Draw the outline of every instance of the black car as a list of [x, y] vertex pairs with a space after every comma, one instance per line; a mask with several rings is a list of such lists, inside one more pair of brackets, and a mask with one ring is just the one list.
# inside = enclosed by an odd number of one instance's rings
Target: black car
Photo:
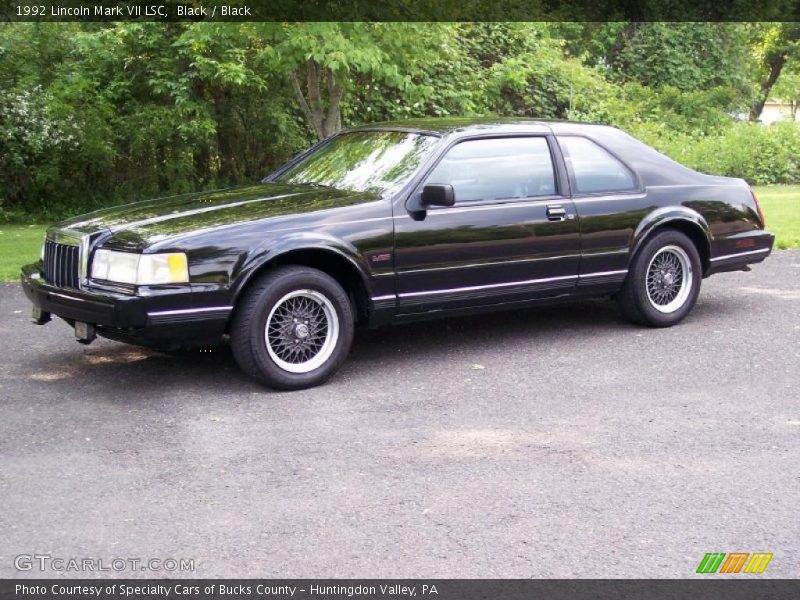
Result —
[[47, 230], [41, 261], [23, 268], [22, 283], [41, 325], [54, 313], [73, 326], [78, 340], [88, 344], [96, 336], [167, 349], [215, 344], [227, 335], [241, 369], [265, 384], [285, 390], [315, 386], [333, 374], [349, 352], [355, 327], [513, 307], [584, 296], [615, 295], [623, 314], [634, 322], [657, 327], [671, 326], [685, 317], [697, 300], [701, 279], [717, 272], [744, 269], [769, 255], [774, 242], [754, 195], [744, 180], [702, 174], [678, 164], [621, 131], [603, 125], [511, 119], [437, 119], [371, 125], [339, 133], [304, 152], [257, 185], [139, 202], [70, 219]]

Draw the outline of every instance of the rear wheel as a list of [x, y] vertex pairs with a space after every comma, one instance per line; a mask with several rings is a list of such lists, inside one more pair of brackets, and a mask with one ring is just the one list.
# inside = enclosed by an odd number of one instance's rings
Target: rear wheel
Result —
[[699, 294], [702, 272], [699, 254], [693, 242], [683, 233], [673, 230], [665, 230], [658, 233], [645, 243], [634, 258], [626, 280], [617, 298], [622, 314], [631, 321], [655, 327], [668, 327], [681, 321], [693, 307]]
[[250, 376], [273, 388], [289, 390], [308, 388], [322, 383], [334, 373], [345, 359], [352, 343], [354, 328], [353, 312], [347, 293], [335, 280], [325, 273], [312, 268], [290, 266], [277, 269], [266, 274], [253, 283], [237, 306], [231, 328], [231, 346], [238, 364]]

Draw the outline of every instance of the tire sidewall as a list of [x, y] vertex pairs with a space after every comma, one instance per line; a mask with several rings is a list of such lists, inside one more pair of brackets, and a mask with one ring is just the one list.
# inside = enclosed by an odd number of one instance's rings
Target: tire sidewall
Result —
[[[345, 359], [349, 352], [353, 337], [354, 319], [349, 299], [346, 293], [337, 282], [322, 272], [310, 269], [304, 269], [300, 271], [288, 271], [277, 276], [265, 289], [261, 290], [256, 301], [257, 308], [251, 316], [248, 331], [251, 347], [256, 365], [266, 383], [272, 387], [289, 390], [305, 388], [320, 384], [331, 376]], [[306, 373], [293, 373], [286, 371], [274, 362], [268, 353], [265, 333], [268, 316], [277, 302], [287, 294], [300, 289], [309, 289], [324, 295], [330, 300], [339, 321], [339, 332], [334, 349], [328, 360], [317, 368]]]
[[[702, 266], [698, 252], [694, 244], [689, 237], [678, 231], [664, 231], [655, 236], [645, 244], [637, 255], [632, 273], [635, 299], [637, 307], [643, 318], [648, 324], [658, 327], [667, 327], [675, 324], [682, 320], [692, 309], [699, 295], [702, 277]], [[661, 249], [671, 245], [678, 246], [686, 252], [692, 269], [692, 279], [691, 288], [683, 305], [675, 311], [668, 313], [663, 313], [652, 306], [647, 291], [647, 274], [651, 261]]]

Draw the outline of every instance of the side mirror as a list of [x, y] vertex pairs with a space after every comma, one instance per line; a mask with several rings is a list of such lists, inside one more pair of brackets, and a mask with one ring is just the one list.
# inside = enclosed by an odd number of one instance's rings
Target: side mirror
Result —
[[455, 194], [453, 186], [448, 184], [426, 184], [423, 188], [420, 201], [423, 206], [438, 206], [449, 207], [455, 205]]

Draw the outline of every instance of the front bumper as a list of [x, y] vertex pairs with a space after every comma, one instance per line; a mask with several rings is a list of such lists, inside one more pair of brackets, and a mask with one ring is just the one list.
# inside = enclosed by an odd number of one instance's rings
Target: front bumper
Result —
[[33, 305], [43, 312], [58, 316], [72, 325], [78, 321], [96, 326], [98, 335], [120, 341], [164, 348], [171, 348], [205, 346], [217, 343], [225, 331], [232, 307], [208, 304], [204, 299], [206, 294], [195, 294], [190, 285], [149, 287], [144, 294], [135, 295], [91, 288], [82, 289], [62, 288], [49, 285], [42, 279], [39, 263], [22, 267], [21, 281], [24, 292]]

